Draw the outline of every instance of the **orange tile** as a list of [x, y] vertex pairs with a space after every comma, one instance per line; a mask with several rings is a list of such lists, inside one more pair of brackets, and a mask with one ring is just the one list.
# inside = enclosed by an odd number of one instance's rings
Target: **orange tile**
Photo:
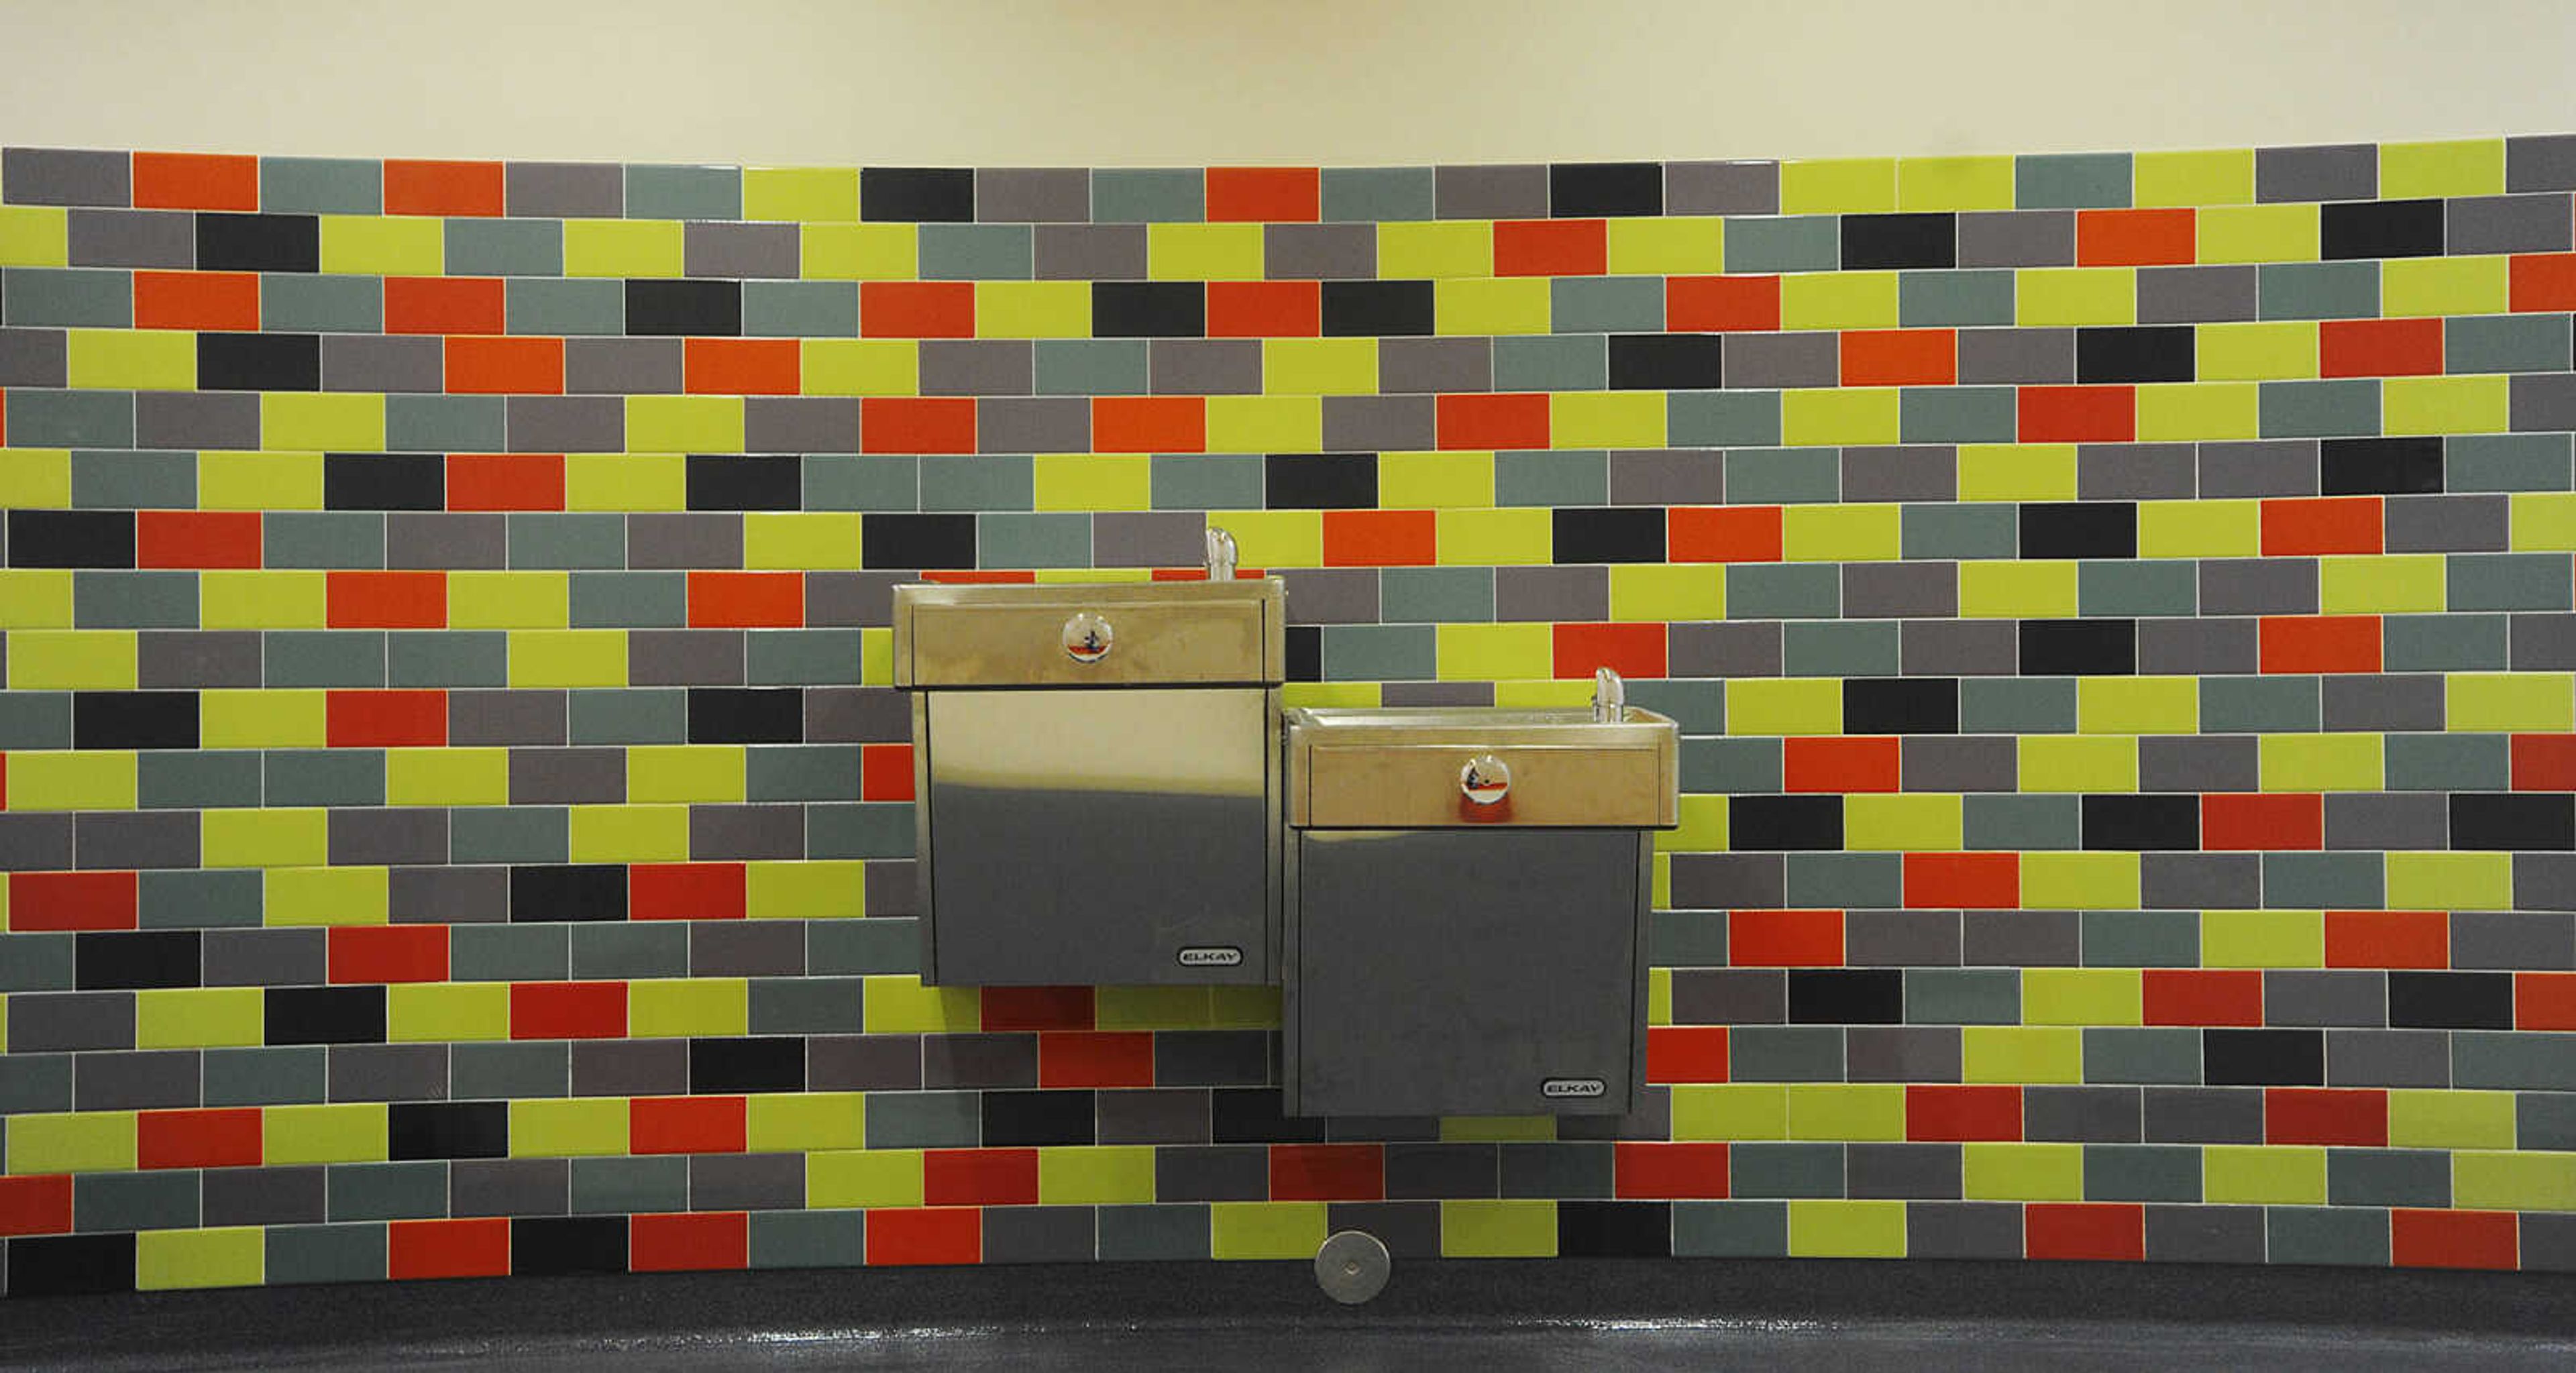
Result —
[[1329, 510], [1322, 514], [1323, 557], [1326, 566], [1427, 566], [1436, 562], [1436, 517], [1434, 512], [1401, 510]]
[[974, 282], [869, 281], [861, 283], [861, 335], [868, 337], [903, 338], [972, 338], [975, 332]]
[[1081, 986], [1042, 986], [1034, 987], [985, 987], [980, 992], [982, 1029], [987, 1032], [1062, 1030], [1089, 1030], [1095, 1025], [1094, 989]]
[[1784, 791], [1795, 793], [1897, 792], [1900, 783], [1899, 740], [1894, 737], [1823, 737], [1793, 737], [1783, 742]]
[[565, 499], [564, 459], [560, 454], [452, 454], [446, 464], [447, 509], [454, 511], [563, 510]]
[[146, 329], [187, 329], [253, 332], [261, 325], [261, 282], [256, 272], [136, 271], [133, 282], [135, 327]]
[[700, 570], [687, 573], [687, 620], [690, 627], [751, 628], [800, 627], [803, 623], [803, 575], [794, 571], [748, 571]]
[[2322, 848], [2322, 799], [2318, 794], [2272, 793], [2208, 793], [2201, 798], [2202, 849], [2209, 851], [2317, 850]]
[[862, 451], [869, 453], [972, 453], [976, 447], [976, 410], [973, 398], [866, 397], [862, 401]]
[[1675, 331], [1768, 331], [1780, 328], [1780, 279], [1777, 275], [1749, 276], [1669, 277], [1666, 288], [1666, 328]]
[[1264, 282], [1210, 282], [1207, 287], [1207, 334], [1211, 337], [1314, 337], [1320, 333], [1320, 281]]
[[2388, 1142], [2386, 1090], [2359, 1088], [2273, 1087], [2264, 1092], [2265, 1141], [2272, 1144], [2385, 1147]]
[[985, 1205], [1034, 1205], [1038, 1198], [1038, 1154], [1035, 1148], [952, 1148], [926, 1150], [922, 1159], [925, 1203], [934, 1206]]
[[454, 394], [561, 394], [564, 390], [564, 342], [556, 337], [449, 337], [445, 342], [446, 390]]
[[1673, 562], [1776, 562], [1782, 559], [1782, 510], [1776, 506], [1724, 506], [1720, 507], [1672, 507], [1668, 513], [1668, 559]]
[[1841, 336], [1841, 379], [1844, 386], [1951, 385], [1956, 382], [1956, 333], [1946, 328], [1845, 331]]
[[384, 280], [385, 331], [396, 334], [500, 334], [505, 331], [505, 282], [496, 278], [394, 278]]
[[326, 621], [329, 628], [435, 629], [446, 627], [446, 572], [433, 570], [411, 571], [337, 570], [326, 573]]
[[1739, 967], [1841, 966], [1844, 960], [1844, 914], [1839, 910], [1734, 910], [1728, 920], [1729, 965]]
[[346, 689], [326, 693], [326, 742], [329, 747], [441, 747], [447, 743], [447, 703], [444, 689], [404, 689], [388, 690]]
[[2327, 320], [2319, 325], [2319, 375], [2326, 377], [2437, 375], [2444, 371], [2444, 321], [2438, 317], [2421, 319]]
[[1192, 453], [1206, 451], [1205, 401], [1201, 396], [1170, 396], [1166, 397], [1095, 397], [1092, 406], [1093, 450], [1103, 453]]
[[1909, 1141], [1950, 1142], [1987, 1141], [2017, 1141], [2023, 1137], [2023, 1103], [2019, 1085], [1955, 1085], [1911, 1084], [1906, 1087], [1906, 1134]]
[[1652, 1083], [1723, 1083], [1730, 1080], [1729, 1033], [1726, 1026], [1655, 1026], [1648, 1029], [1647, 1080]]
[[262, 517], [260, 512], [151, 510], [136, 512], [137, 568], [254, 569], [263, 565]]
[[2381, 621], [2378, 616], [2264, 616], [2258, 623], [2258, 667], [2262, 673], [2375, 673], [2381, 671]]
[[138, 152], [132, 158], [133, 204], [139, 208], [230, 211], [257, 211], [260, 201], [258, 159], [253, 156]]
[[1544, 394], [1447, 394], [1436, 397], [1436, 446], [1443, 450], [1518, 449], [1544, 449], [1550, 444], [1549, 397]]
[[1319, 170], [1315, 168], [1209, 168], [1205, 174], [1205, 218], [1211, 222], [1313, 222], [1319, 218]]
[[2516, 312], [2576, 310], [2576, 253], [2516, 255], [2509, 262], [2509, 308]]
[[2021, 442], [2126, 442], [2135, 440], [2134, 387], [2121, 385], [2020, 386], [2018, 393], [2018, 436]]
[[795, 395], [801, 390], [801, 349], [797, 339], [692, 338], [685, 340], [685, 388], [689, 393], [732, 395]]
[[498, 1277], [510, 1274], [510, 1220], [505, 1217], [392, 1221], [387, 1228], [387, 1277], [396, 1280], [419, 1278]]
[[2157, 1026], [2220, 1026], [2255, 1027], [2264, 1024], [2263, 974], [2258, 970], [2153, 968], [2143, 970], [2141, 999], [2143, 1024]]
[[504, 214], [505, 180], [504, 164], [497, 162], [404, 160], [391, 158], [383, 163], [383, 197], [385, 214], [475, 217]]
[[2390, 1213], [2390, 1260], [2396, 1266], [2511, 1270], [2519, 1265], [2518, 1217], [2512, 1212], [2393, 1208]]
[[1559, 679], [1586, 679], [1605, 666], [1628, 678], [1647, 679], [1663, 678], [1667, 672], [1667, 632], [1664, 623], [1566, 623], [1553, 626], [1553, 675]]
[[1723, 1199], [1729, 1195], [1729, 1152], [1727, 1143], [1623, 1141], [1614, 1145], [1614, 1196], [1625, 1199]]
[[746, 1099], [738, 1095], [695, 1095], [676, 1097], [640, 1097], [630, 1100], [629, 1149], [633, 1155], [743, 1153], [747, 1148]]
[[629, 1226], [629, 1269], [636, 1272], [746, 1269], [748, 1265], [747, 1212], [633, 1214]]
[[1607, 272], [1606, 220], [1597, 219], [1501, 220], [1494, 225], [1493, 242], [1494, 273], [1498, 277], [1521, 276], [1597, 275]]
[[2189, 208], [2158, 208], [2150, 209], [2097, 209], [2077, 212], [2077, 266], [2126, 266], [2194, 263], [2196, 256], [2196, 212]]
[[2451, 965], [2448, 943], [2449, 914], [2444, 911], [2372, 910], [2328, 910], [2323, 915], [2325, 963], [2328, 968], [2446, 969]]
[[2265, 556], [2310, 556], [2334, 554], [2373, 554], [2381, 552], [2384, 522], [2381, 498], [2374, 496], [2265, 499], [2260, 506], [2260, 549]]
[[981, 1207], [938, 1207], [873, 1209], [865, 1212], [865, 1261], [868, 1265], [969, 1264], [981, 1262]]
[[2015, 909], [2019, 907], [2018, 853], [1949, 853], [1909, 852], [1902, 857], [1903, 899], [1907, 907], [1931, 908]]

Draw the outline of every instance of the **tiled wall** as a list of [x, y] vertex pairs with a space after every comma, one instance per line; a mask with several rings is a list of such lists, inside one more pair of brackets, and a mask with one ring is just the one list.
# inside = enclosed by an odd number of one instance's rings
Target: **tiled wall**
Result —
[[[589, 1269], [1309, 1254], [1330, 1227], [1365, 1226], [1403, 1255], [1984, 1255], [2576, 1267], [2576, 853], [2573, 137], [2418, 145], [1798, 163], [1089, 172], [344, 162], [11, 149], [0, 160], [5, 645], [0, 1223], [12, 1293]], [[1684, 724], [1684, 822], [1656, 861], [1649, 1107], [1632, 1120], [1283, 1120], [1272, 1078], [1275, 992], [923, 989], [915, 979], [907, 711], [887, 682], [889, 586], [915, 576], [1124, 581], [1193, 562], [1210, 518], [1290, 582], [1292, 702], [1578, 701], [1604, 662]]]

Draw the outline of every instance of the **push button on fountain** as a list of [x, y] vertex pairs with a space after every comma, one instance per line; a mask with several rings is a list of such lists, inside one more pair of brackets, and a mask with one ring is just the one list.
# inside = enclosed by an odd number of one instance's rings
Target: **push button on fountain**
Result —
[[1062, 645], [1069, 658], [1080, 663], [1097, 663], [1111, 651], [1114, 638], [1112, 627], [1106, 619], [1096, 613], [1085, 611], [1073, 615], [1064, 622], [1061, 634]]
[[1468, 760], [1462, 768], [1460, 776], [1460, 792], [1472, 803], [1489, 806], [1499, 803], [1508, 796], [1512, 782], [1510, 769], [1502, 760], [1490, 753], [1482, 753]]

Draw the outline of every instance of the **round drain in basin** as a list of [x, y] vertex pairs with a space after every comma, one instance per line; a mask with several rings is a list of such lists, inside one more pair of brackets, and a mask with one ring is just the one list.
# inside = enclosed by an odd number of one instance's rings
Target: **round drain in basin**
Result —
[[1380, 1241], [1368, 1233], [1354, 1230], [1332, 1234], [1319, 1249], [1315, 1261], [1317, 1280], [1325, 1293], [1343, 1304], [1366, 1303], [1383, 1289], [1389, 1277], [1391, 1263], [1388, 1251]]

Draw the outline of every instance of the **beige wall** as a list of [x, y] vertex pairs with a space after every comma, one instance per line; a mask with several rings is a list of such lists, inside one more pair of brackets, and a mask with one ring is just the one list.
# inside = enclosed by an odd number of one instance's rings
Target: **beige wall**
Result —
[[0, 143], [336, 154], [837, 163], [1030, 164], [1366, 163], [2186, 147], [2576, 130], [2575, 0], [1412, 0], [178, 0], [0, 0]]

